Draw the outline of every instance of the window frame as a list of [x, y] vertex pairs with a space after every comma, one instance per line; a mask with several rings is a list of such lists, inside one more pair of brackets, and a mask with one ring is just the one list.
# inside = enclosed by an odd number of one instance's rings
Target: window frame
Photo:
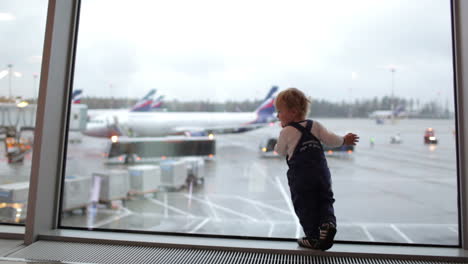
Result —
[[[60, 200], [62, 189], [62, 177], [65, 166], [66, 144], [67, 140], [69, 103], [72, 86], [76, 44], [79, 22], [79, 15], [81, 0], [71, 1], [49, 0], [47, 20], [38, 103], [33, 158], [25, 235], [25, 244], [30, 244], [45, 236], [55, 232], [60, 240], [58, 223], [60, 215]], [[468, 251], [468, 144], [468, 139], [465, 135], [468, 130], [468, 81], [464, 80], [463, 76], [468, 76], [468, 53], [461, 47], [468, 47], [468, 2], [459, 0], [451, 0], [452, 14], [452, 37], [455, 101], [455, 111], [457, 138], [457, 166], [458, 198], [459, 236], [459, 247]], [[396, 245], [413, 246], [413, 244], [391, 244]], [[348, 242], [352, 244], [363, 244], [360, 242]], [[372, 242], [364, 244], [382, 244]], [[220, 239], [227, 236], [219, 235]], [[134, 233], [129, 229], [128, 233]]]

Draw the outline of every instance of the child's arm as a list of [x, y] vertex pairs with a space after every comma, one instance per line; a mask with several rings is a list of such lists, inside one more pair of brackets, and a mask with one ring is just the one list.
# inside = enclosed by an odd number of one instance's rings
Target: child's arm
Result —
[[318, 138], [322, 143], [330, 147], [338, 147], [344, 144], [344, 137], [340, 136], [339, 136], [325, 128], [320, 122], [316, 121], [314, 121], [312, 128], [312, 134]]
[[287, 128], [284, 128], [282, 129], [278, 138], [277, 143], [275, 146], [275, 150], [279, 155], [283, 155], [284, 156], [288, 154], [288, 144], [290, 136], [289, 137], [291, 127]]

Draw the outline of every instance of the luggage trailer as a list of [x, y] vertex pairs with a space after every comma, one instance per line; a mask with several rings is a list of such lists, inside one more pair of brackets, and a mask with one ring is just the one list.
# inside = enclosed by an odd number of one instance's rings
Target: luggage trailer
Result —
[[168, 137], [113, 137], [109, 143], [108, 150], [105, 154], [108, 159], [108, 163], [119, 163], [132, 164], [141, 161], [158, 161], [165, 160], [169, 158], [188, 157], [192, 156], [201, 157], [209, 160], [214, 158], [216, 153], [216, 140], [212, 137], [196, 137], [174, 136], [170, 136]]

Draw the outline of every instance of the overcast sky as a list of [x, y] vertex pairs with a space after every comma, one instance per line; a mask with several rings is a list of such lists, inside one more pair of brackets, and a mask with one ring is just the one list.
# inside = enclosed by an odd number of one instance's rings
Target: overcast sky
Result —
[[[453, 105], [453, 80], [449, 0], [338, 0], [332, 1], [290, 0], [286, 1], [240, 0], [233, 1], [215, 0], [127, 1], [105, 0], [82, 0], [75, 78], [74, 83], [75, 89], [83, 89], [86, 96], [139, 97], [154, 87], [169, 100], [176, 98], [181, 100], [208, 99], [215, 101], [254, 99], [261, 99], [273, 84], [281, 88], [296, 87], [303, 90], [314, 99], [326, 99], [334, 101], [390, 95], [392, 91], [392, 74], [389, 67], [395, 67], [393, 92], [397, 97], [418, 98], [424, 101], [436, 99], [445, 104], [447, 100]], [[39, 72], [46, 18], [47, 0], [1, 0], [0, 5], [0, 72], [11, 62], [14, 71], [22, 72], [22, 77], [12, 77], [13, 95], [33, 96], [34, 90], [33, 74]], [[8, 95], [8, 75], [0, 79], [0, 95]]]

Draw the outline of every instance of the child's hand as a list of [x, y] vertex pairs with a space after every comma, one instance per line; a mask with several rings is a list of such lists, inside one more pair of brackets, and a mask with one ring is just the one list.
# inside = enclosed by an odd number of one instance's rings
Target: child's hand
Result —
[[357, 142], [359, 142], [359, 136], [356, 136], [358, 135], [352, 133], [348, 133], [348, 134], [344, 136], [344, 143], [342, 144], [347, 145], [356, 145]]

